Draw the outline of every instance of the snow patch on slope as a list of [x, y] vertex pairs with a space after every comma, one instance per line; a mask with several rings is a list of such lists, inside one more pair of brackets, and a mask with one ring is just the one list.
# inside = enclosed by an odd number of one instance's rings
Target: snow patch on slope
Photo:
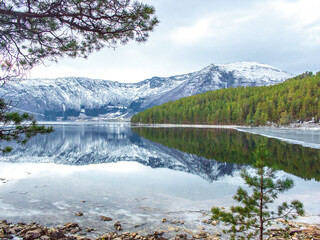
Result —
[[251, 86], [259, 86], [270, 85], [282, 82], [292, 76], [292, 75], [271, 66], [254, 62], [239, 62], [227, 64], [213, 64], [208, 66], [197, 72], [169, 77], [155, 77], [136, 83], [122, 83], [106, 80], [81, 78], [34, 79], [18, 82], [10, 82], [0, 89], [0, 94], [6, 98], [17, 102], [17, 109], [23, 111], [34, 113], [39, 120], [73, 120], [104, 119], [127, 118], [138, 112], [150, 107], [189, 96], [226, 87]]

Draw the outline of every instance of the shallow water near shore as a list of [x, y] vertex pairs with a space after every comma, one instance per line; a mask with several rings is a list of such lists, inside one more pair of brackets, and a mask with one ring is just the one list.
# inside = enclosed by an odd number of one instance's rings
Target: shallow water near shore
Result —
[[[204, 224], [201, 220], [209, 218], [208, 214], [212, 206], [222, 206], [227, 207], [233, 204], [232, 197], [239, 186], [244, 186], [239, 174], [243, 167], [250, 169], [250, 158], [255, 145], [259, 142], [266, 142], [269, 149], [278, 147], [273, 155], [283, 159], [275, 162], [281, 170], [278, 176], [290, 176], [295, 182], [294, 188], [279, 197], [278, 202], [296, 199], [303, 201], [308, 217], [298, 220], [315, 222], [319, 220], [320, 210], [320, 187], [318, 171], [313, 164], [319, 161], [319, 150], [286, 143], [260, 136], [229, 129], [178, 129], [174, 130], [160, 129], [130, 128], [129, 124], [119, 123], [105, 124], [93, 123], [91, 124], [79, 124], [55, 125], [55, 133], [45, 136], [38, 136], [30, 141], [26, 146], [15, 146], [15, 150], [10, 154], [1, 158], [0, 165], [0, 217], [15, 222], [38, 222], [47, 226], [54, 226], [68, 222], [77, 222], [81, 225], [95, 228], [98, 232], [113, 231], [113, 222], [120, 221], [125, 231], [138, 231], [147, 233], [156, 230], [168, 230], [171, 226], [196, 232], [201, 225], [209, 231], [214, 230], [214, 226]], [[303, 164], [295, 161], [292, 165], [281, 153], [280, 146], [286, 154], [288, 150], [297, 152], [292, 155], [303, 156]], [[106, 223], [100, 220], [101, 215], [111, 217], [114, 221]], [[301, 165], [300, 171], [291, 168], [295, 164]], [[184, 224], [170, 223], [172, 221], [184, 221]], [[211, 141], [215, 147], [204, 144]], [[166, 218], [168, 222], [162, 223], [161, 218]], [[84, 216], [74, 216], [81, 211]]]

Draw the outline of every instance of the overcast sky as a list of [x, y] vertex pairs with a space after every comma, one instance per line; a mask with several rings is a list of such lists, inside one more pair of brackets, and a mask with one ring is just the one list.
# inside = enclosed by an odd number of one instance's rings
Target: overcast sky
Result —
[[197, 71], [212, 63], [225, 63], [248, 60], [272, 65], [293, 74], [299, 74], [306, 71], [320, 71], [320, 0], [314, 0], [164, 0], [142, 0], [154, 6], [160, 23], [150, 35], [149, 39], [144, 45], [132, 42], [124, 46], [119, 46], [116, 50], [106, 49], [90, 55], [88, 59], [71, 59], [67, 58], [60, 60], [58, 64], [51, 63], [48, 67], [41, 66], [33, 69], [30, 75], [31, 78], [52, 78], [73, 76], [95, 78], [124, 82], [137, 82], [155, 76], [169, 76]]

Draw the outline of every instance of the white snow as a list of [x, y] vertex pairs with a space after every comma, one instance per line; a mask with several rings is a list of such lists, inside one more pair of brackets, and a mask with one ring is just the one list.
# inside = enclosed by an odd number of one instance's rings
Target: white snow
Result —
[[272, 66], [255, 62], [243, 61], [244, 62], [240, 62], [225, 64], [217, 64], [215, 65], [227, 72], [232, 72], [238, 77], [242, 78], [246, 78], [250, 80], [256, 81], [257, 79], [265, 81], [267, 81], [270, 83], [274, 83], [272, 82], [278, 83], [280, 79], [281, 80], [285, 80], [291, 77], [292, 77], [292, 75]]
[[[142, 81], [138, 83], [122, 83], [106, 80], [82, 78], [35, 79], [31, 79], [17, 82], [10, 82], [0, 89], [0, 95], [15, 102], [16, 109], [27, 112], [31, 112], [41, 118], [47, 112], [63, 113], [68, 110], [79, 111], [83, 108], [87, 110], [104, 108], [110, 110], [100, 118], [125, 118], [134, 114], [137, 110], [129, 105], [133, 103], [143, 109], [170, 101], [200, 93], [225, 87], [272, 85], [283, 81], [293, 76], [292, 75], [271, 66], [254, 62], [238, 62], [236, 63], [210, 65], [197, 72], [165, 78], [156, 77]], [[225, 75], [231, 79], [225, 79]]]

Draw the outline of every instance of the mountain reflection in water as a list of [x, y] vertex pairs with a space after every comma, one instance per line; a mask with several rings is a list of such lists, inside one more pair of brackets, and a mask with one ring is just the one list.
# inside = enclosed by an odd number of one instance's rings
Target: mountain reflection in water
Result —
[[68, 165], [81, 165], [98, 164], [125, 161], [133, 161], [154, 168], [164, 168], [191, 173], [200, 176], [210, 182], [217, 179], [222, 176], [232, 174], [234, 170], [241, 169], [237, 164], [228, 163], [228, 164], [206, 159], [205, 157], [190, 154], [171, 148], [166, 147], [161, 144], [146, 139], [133, 132], [128, 124], [109, 124], [101, 125], [70, 125], [54, 126], [55, 131], [51, 134], [42, 136], [38, 136], [32, 139], [24, 146], [14, 146], [13, 152], [5, 156], [1, 161], [20, 163], [30, 162], [31, 163], [52, 163]]
[[254, 151], [257, 145], [263, 143], [271, 153], [271, 157], [268, 161], [267, 165], [308, 180], [313, 179], [320, 181], [320, 150], [301, 146], [296, 144], [290, 144], [276, 139], [230, 129], [210, 129], [188, 128], [135, 128], [132, 130], [141, 136], [152, 141], [158, 142], [168, 147], [178, 149], [181, 151], [225, 163], [252, 165], [255, 161]]
[[250, 165], [255, 161], [253, 153], [256, 145], [264, 142], [272, 154], [269, 165], [305, 179], [313, 179], [320, 180], [320, 150], [303, 147], [299, 145], [290, 144], [274, 139], [228, 129], [162, 128], [132, 128], [127, 124], [96, 124], [88, 125], [58, 125], [54, 127], [55, 132], [49, 135], [35, 137], [23, 146], [14, 146], [14, 151], [0, 161], [52, 163], [71, 165], [80, 165], [97, 164], [124, 161], [134, 161], [153, 168], [166, 168], [195, 174], [209, 181], [213, 181], [224, 175], [231, 175], [235, 170], [239, 170], [244, 165]]

